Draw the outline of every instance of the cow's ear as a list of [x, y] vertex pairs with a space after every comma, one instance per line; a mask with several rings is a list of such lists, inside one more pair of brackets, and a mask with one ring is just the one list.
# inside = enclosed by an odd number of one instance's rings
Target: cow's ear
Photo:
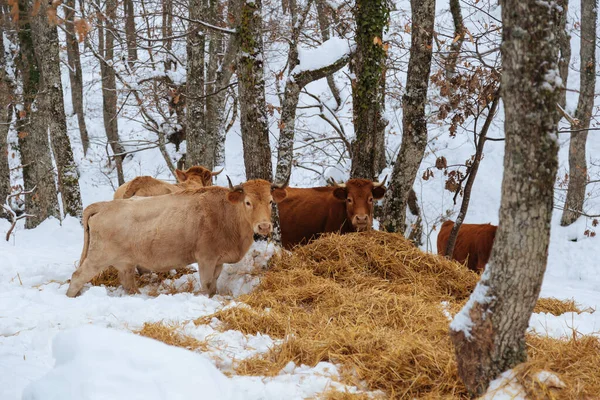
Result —
[[244, 193], [241, 191], [235, 190], [227, 193], [227, 200], [232, 203], [235, 204], [242, 202], [244, 198]]
[[178, 169], [176, 169], [175, 172], [176, 177], [179, 182], [182, 183], [186, 181], [187, 177], [185, 172]]
[[273, 188], [271, 192], [273, 198], [273, 202], [278, 203], [282, 201], [286, 198], [287, 194], [287, 192], [285, 189], [279, 188]]
[[383, 198], [385, 194], [386, 190], [387, 189], [383, 186], [378, 186], [373, 188], [372, 193], [374, 199], [378, 200]]
[[343, 187], [338, 187], [334, 189], [333, 193], [334, 197], [340, 200], [344, 200], [345, 201], [347, 197], [347, 189]]
[[202, 174], [202, 180], [204, 184], [209, 183], [207, 184], [212, 184], [212, 175], [211, 171], [205, 170]]

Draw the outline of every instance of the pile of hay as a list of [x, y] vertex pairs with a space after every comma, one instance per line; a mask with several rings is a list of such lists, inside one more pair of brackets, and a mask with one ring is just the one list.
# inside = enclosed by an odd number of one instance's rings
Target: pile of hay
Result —
[[568, 312], [574, 312], [578, 314], [585, 312], [592, 313], [595, 311], [593, 308], [589, 308], [582, 309], [580, 305], [576, 303], [574, 299], [566, 300], [562, 300], [554, 298], [539, 298], [534, 309], [534, 313], [548, 313], [557, 316], [561, 315]]
[[[461, 308], [480, 277], [461, 265], [421, 251], [399, 235], [374, 231], [366, 233], [326, 236], [309, 245], [272, 259], [271, 269], [266, 273], [257, 290], [238, 299], [249, 306], [228, 308], [208, 317], [197, 319], [196, 324], [209, 323], [214, 316], [221, 321], [223, 330], [231, 329], [250, 334], [263, 333], [284, 341], [267, 353], [239, 362], [236, 373], [249, 375], [277, 375], [289, 361], [312, 366], [324, 360], [341, 365], [342, 382], [370, 391], [381, 390], [390, 398], [465, 398], [467, 393], [457, 374], [454, 351], [448, 336], [449, 314], [454, 314]], [[560, 398], [600, 393], [600, 386], [589, 383], [596, 378], [572, 374], [566, 364], [552, 363], [545, 358], [555, 349], [557, 357], [563, 352], [545, 339], [530, 339], [531, 357], [529, 371], [547, 369], [557, 373], [567, 385]], [[519, 376], [527, 390], [537, 397], [538, 388], [527, 384], [529, 373], [523, 372]], [[329, 398], [354, 398], [353, 394], [331, 394]], [[573, 360], [574, 364], [592, 361]]]
[[169, 345], [180, 347], [190, 350], [208, 351], [207, 343], [194, 338], [188, 335], [183, 334], [179, 332], [180, 328], [177, 324], [168, 324], [161, 322], [154, 322], [152, 323], [144, 323], [143, 327], [139, 330], [134, 331], [136, 334], [164, 342]]

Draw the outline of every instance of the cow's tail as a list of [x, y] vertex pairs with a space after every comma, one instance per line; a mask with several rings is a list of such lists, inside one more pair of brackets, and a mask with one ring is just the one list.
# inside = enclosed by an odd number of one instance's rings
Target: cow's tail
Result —
[[89, 219], [100, 211], [101, 207], [101, 203], [94, 203], [89, 206], [84, 210], [82, 224], [83, 222], [84, 234], [84, 244], [80, 260], [79, 266], [81, 266], [85, 260], [87, 256], [89, 247], [90, 236], [89, 229]]

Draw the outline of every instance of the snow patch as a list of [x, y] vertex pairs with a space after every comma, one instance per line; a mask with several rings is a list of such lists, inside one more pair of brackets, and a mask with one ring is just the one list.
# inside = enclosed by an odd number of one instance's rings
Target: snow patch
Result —
[[298, 47], [298, 58], [300, 62], [292, 71], [290, 75], [296, 75], [302, 72], [318, 70], [335, 63], [335, 62], [351, 53], [355, 47], [354, 43], [350, 42], [345, 39], [337, 37], [333, 37], [315, 48], [310, 48], [310, 49]]
[[472, 337], [471, 330], [473, 326], [473, 322], [471, 319], [470, 312], [475, 303], [483, 305], [488, 303], [495, 298], [492, 296], [488, 296], [489, 287], [486, 284], [489, 278], [489, 269], [486, 268], [469, 299], [467, 303], [454, 318], [450, 324], [450, 329], [456, 332], [462, 331], [465, 336], [469, 341]]

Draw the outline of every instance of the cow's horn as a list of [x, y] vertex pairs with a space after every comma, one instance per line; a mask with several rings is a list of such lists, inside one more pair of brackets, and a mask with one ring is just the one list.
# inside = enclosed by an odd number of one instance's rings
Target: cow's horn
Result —
[[287, 177], [286, 181], [284, 183], [280, 184], [272, 183], [271, 188], [272, 190], [277, 189], [284, 189], [288, 187], [291, 176], [291, 172], [290, 172]]
[[226, 175], [228, 182], [230, 191], [238, 191], [243, 192], [243, 187], [240, 185], [233, 186], [233, 185], [228, 175]]
[[384, 185], [385, 185], [385, 183], [387, 179], [388, 175], [387, 175], [383, 178], [385, 179], [381, 182], [374, 182], [373, 185], [375, 187], [380, 187]]
[[222, 171], [223, 173], [224, 168], [223, 167], [220, 171], [216, 172], [211, 172], [211, 174], [212, 176], [216, 176], [220, 174]]
[[330, 181], [331, 185], [337, 187], [341, 188], [345, 188], [346, 186], [346, 184], [344, 183], [338, 183], [333, 179], [335, 178], [330, 177]]

